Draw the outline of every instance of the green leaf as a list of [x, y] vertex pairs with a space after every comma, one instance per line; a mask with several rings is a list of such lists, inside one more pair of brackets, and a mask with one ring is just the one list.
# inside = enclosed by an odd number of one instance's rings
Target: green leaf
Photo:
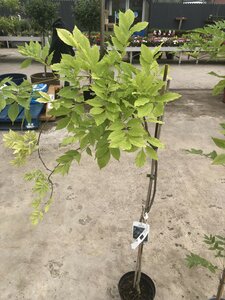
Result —
[[225, 78], [224, 74], [223, 76], [222, 76], [212, 71], [207, 74], [209, 74], [215, 76], [219, 78]]
[[6, 106], [6, 100], [4, 98], [0, 98], [0, 113]]
[[156, 151], [152, 148], [150, 147], [146, 147], [146, 151], [147, 155], [151, 158], [150, 159], [158, 160], [158, 156]]
[[145, 60], [144, 61], [150, 64], [151, 63], [153, 59], [153, 55], [151, 51], [146, 45], [142, 44], [141, 47], [141, 58]]
[[103, 113], [104, 111], [104, 109], [99, 107], [95, 107], [91, 109], [90, 112], [92, 115], [98, 115]]
[[160, 101], [167, 102], [168, 102], [176, 100], [181, 97], [181, 95], [177, 93], [168, 92], [166, 93], [161, 96], [160, 97]]
[[224, 149], [225, 149], [225, 140], [216, 138], [212, 138], [214, 142], [219, 148]]
[[125, 137], [125, 132], [121, 130], [118, 130], [111, 132], [108, 137], [108, 139], [114, 142], [117, 142], [123, 140]]
[[102, 107], [103, 105], [102, 101], [99, 100], [101, 99], [90, 99], [92, 100], [88, 100], [85, 102], [94, 107]]
[[139, 137], [133, 137], [135, 136], [131, 137], [130, 135], [129, 139], [130, 143], [135, 146], [141, 148], [141, 147], [145, 147], [146, 146], [146, 142], [143, 138]]
[[187, 149], [185, 149], [185, 152], [190, 154], [203, 155], [203, 151], [201, 149], [197, 149], [191, 148], [191, 150]]
[[110, 125], [108, 129], [114, 131], [118, 131], [124, 128], [124, 123], [123, 125], [122, 121], [118, 120], [116, 121]]
[[10, 106], [8, 110], [8, 116], [13, 123], [16, 119], [19, 113], [19, 108], [18, 103], [15, 102], [11, 105]]
[[164, 112], [164, 107], [163, 103], [156, 103], [158, 104], [154, 107], [153, 112], [154, 116], [157, 117], [162, 116]]
[[21, 63], [20, 67], [22, 68], [25, 68], [29, 66], [31, 64], [32, 60], [33, 59], [29, 58], [25, 60]]
[[145, 164], [146, 160], [146, 155], [144, 151], [143, 152], [143, 148], [137, 155], [135, 161], [137, 167], [141, 167]]
[[103, 156], [99, 157], [97, 157], [97, 162], [99, 166], [100, 170], [101, 169], [107, 165], [110, 159], [110, 151], [108, 150]]
[[122, 53], [125, 49], [125, 48], [116, 37], [112, 37], [111, 40], [112, 38], [113, 45], [114, 45], [116, 49], [120, 50]]
[[150, 137], [149, 136], [148, 141], [152, 146], [159, 148], [164, 148], [164, 144], [160, 142], [160, 140], [156, 138]]
[[186, 256], [186, 262], [188, 267], [190, 268], [198, 266], [201, 266], [206, 268], [213, 273], [215, 273], [218, 268], [218, 267], [214, 265], [210, 262], [207, 260], [203, 258], [198, 255], [191, 253], [191, 254]]
[[222, 81], [218, 81], [220, 82], [214, 86], [213, 91], [213, 95], [218, 95], [222, 93], [223, 93], [223, 92], [225, 88], [225, 80], [220, 80]]
[[60, 119], [57, 124], [56, 129], [57, 130], [63, 129], [63, 128], [67, 127], [70, 121], [70, 118], [69, 117], [65, 117], [65, 118]]
[[59, 29], [58, 27], [57, 32], [57, 33], [60, 39], [66, 44], [72, 46], [77, 47], [77, 44], [72, 34], [68, 31], [64, 29]]
[[72, 144], [76, 142], [78, 138], [73, 136], [68, 136], [70, 137], [65, 137], [62, 141], [60, 145], [63, 146], [71, 145]]
[[149, 116], [151, 113], [153, 109], [153, 105], [152, 103], [148, 103], [142, 106], [140, 106], [137, 108], [138, 112], [138, 117], [141, 118], [146, 117], [144, 116]]
[[117, 148], [111, 148], [110, 151], [111, 155], [117, 160], [119, 161], [120, 157], [120, 150]]
[[130, 30], [130, 31], [132, 34], [136, 32], [142, 31], [143, 30], [148, 26], [148, 22], [140, 22], [138, 23], [133, 26], [132, 27]]
[[101, 113], [103, 114], [94, 115], [94, 118], [97, 126], [101, 125], [106, 119], [106, 114], [105, 113]]
[[219, 154], [221, 155], [217, 155], [215, 159], [213, 160], [213, 164], [216, 165], [221, 165], [225, 164], [225, 154]]
[[138, 98], [135, 102], [134, 104], [136, 107], [144, 105], [148, 103], [149, 102], [149, 98]]

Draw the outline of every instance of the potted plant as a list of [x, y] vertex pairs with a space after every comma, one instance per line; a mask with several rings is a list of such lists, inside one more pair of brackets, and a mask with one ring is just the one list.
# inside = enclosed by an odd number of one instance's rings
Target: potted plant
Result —
[[[76, 57], [64, 54], [60, 62], [51, 66], [53, 70], [59, 74], [61, 79], [67, 81], [70, 85], [62, 88], [58, 94], [58, 98], [54, 101], [45, 93], [40, 93], [39, 102], [50, 103], [52, 107], [50, 114], [58, 118], [56, 130], [65, 130], [69, 133], [60, 144], [66, 146], [70, 149], [58, 158], [53, 169], [49, 169], [44, 162], [39, 148], [40, 136], [34, 135], [24, 138], [11, 132], [3, 137], [7, 147], [13, 150], [16, 156], [16, 164], [24, 162], [29, 155], [37, 151], [45, 170], [34, 170], [26, 175], [26, 179], [34, 182], [35, 199], [33, 203], [34, 210], [31, 215], [32, 224], [36, 224], [43, 219], [44, 214], [48, 211], [53, 199], [53, 184], [52, 179], [55, 173], [67, 174], [73, 161], [79, 162], [84, 152], [95, 157], [100, 169], [106, 166], [112, 157], [119, 161], [121, 152], [136, 153], [135, 163], [140, 168], [150, 159], [152, 163], [149, 187], [146, 204], [141, 214], [139, 225], [147, 238], [147, 216], [152, 206], [156, 190], [157, 166], [157, 148], [163, 148], [163, 144], [159, 139], [165, 103], [180, 98], [179, 94], [167, 92], [167, 68], [164, 69], [164, 78], [156, 60], [159, 48], [152, 50], [142, 44], [140, 60], [141, 69], [123, 61], [130, 38], [134, 32], [142, 30], [148, 26], [147, 22], [138, 23], [133, 26], [134, 14], [130, 9], [124, 13], [120, 12], [119, 17], [119, 24], [114, 26], [114, 35], [112, 39], [112, 48], [100, 59], [99, 49], [96, 45], [91, 46], [89, 41], [76, 26], [72, 33], [64, 29], [58, 29], [58, 34], [64, 43], [76, 48]], [[136, 235], [140, 228], [137, 226], [134, 236], [134, 244], [139, 247], [136, 271], [131, 274], [126, 282], [127, 288], [121, 292], [122, 299], [129, 299], [130, 291], [142, 299], [154, 299], [155, 289], [152, 280], [141, 272], [141, 265], [144, 239]], [[94, 98], [87, 101], [84, 100], [82, 80], [87, 75], [92, 78], [90, 86], [95, 94]], [[32, 58], [36, 59], [42, 50], [28, 45], [26, 51]], [[149, 122], [155, 126], [153, 134], [150, 129]], [[8, 100], [2, 88], [2, 93], [6, 104]], [[16, 96], [13, 101], [17, 102]]]
[[55, 77], [57, 77], [53, 73], [47, 72], [47, 67], [51, 62], [49, 59], [47, 63], [48, 53], [49, 47], [45, 45], [45, 40], [47, 32], [50, 30], [54, 19], [55, 19], [57, 10], [57, 5], [51, 1], [39, 0], [31, 0], [25, 4], [25, 13], [30, 20], [32, 25], [34, 29], [40, 31], [42, 38], [42, 43], [43, 47], [42, 54], [42, 59], [46, 58], [45, 59], [46, 63], [44, 65], [44, 72], [40, 73], [32, 74], [31, 77], [31, 83], [38, 83], [59, 84]]
[[[199, 28], [192, 31], [188, 36], [188, 43], [185, 43], [182, 48], [185, 49], [189, 49], [188, 54], [194, 57], [198, 60], [205, 58], [209, 60], [212, 59], [216, 60], [220, 60], [225, 58], [225, 21], [219, 21], [212, 25], [208, 25], [203, 28]], [[213, 95], [223, 94], [223, 102], [225, 102], [225, 76], [218, 75], [214, 72], [208, 73], [219, 78], [222, 78], [214, 88], [213, 91]]]
[[78, 0], [74, 2], [73, 11], [75, 20], [75, 24], [83, 31], [87, 31], [89, 41], [91, 41], [91, 33], [95, 31], [100, 31], [100, 0]]
[[[219, 283], [216, 296], [214, 296], [208, 300], [224, 300], [224, 298], [222, 298], [224, 290], [225, 282], [225, 270], [224, 265], [222, 265], [222, 269], [221, 271], [221, 267], [212, 263], [206, 259], [200, 256], [193, 253], [192, 253], [186, 256], [186, 258], [187, 266], [190, 268], [199, 266], [203, 267], [207, 269], [212, 273], [215, 274], [220, 273], [219, 279]], [[218, 263], [221, 263], [221, 259], [224, 260], [225, 258], [225, 237], [218, 235], [212, 236], [214, 235], [208, 235], [210, 236], [205, 235], [204, 238], [204, 243], [209, 247], [208, 249], [214, 252], [214, 256], [217, 260], [218, 258]]]

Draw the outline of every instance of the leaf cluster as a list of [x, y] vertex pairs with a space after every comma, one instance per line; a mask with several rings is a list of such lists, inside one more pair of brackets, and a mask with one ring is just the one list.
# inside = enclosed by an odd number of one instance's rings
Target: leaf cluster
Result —
[[51, 184], [46, 175], [40, 170], [35, 170], [33, 171], [25, 174], [25, 177], [24, 177], [26, 181], [34, 181], [33, 194], [34, 192], [35, 198], [32, 203], [33, 211], [30, 217], [31, 221], [33, 225], [36, 225], [43, 219], [44, 213], [47, 213], [53, 201], [52, 196], [46, 200], [46, 198], [48, 194], [51, 189]]
[[10, 162], [14, 165], [19, 166], [23, 165], [26, 161], [27, 157], [29, 157], [33, 152], [37, 150], [37, 136], [35, 132], [32, 132], [28, 131], [23, 134], [18, 133], [11, 130], [6, 134], [4, 134], [3, 139], [4, 144], [5, 146], [13, 151], [14, 159]]
[[[191, 55], [196, 58], [201, 59], [207, 53], [210, 59], [225, 59], [225, 21], [219, 21], [212, 25], [208, 25], [203, 28], [196, 29], [191, 33], [188, 36], [190, 40], [189, 42], [184, 44], [182, 48], [185, 49], [189, 49]], [[210, 72], [210, 74], [219, 78], [224, 78], [213, 88], [213, 94], [216, 95], [222, 93], [225, 87], [225, 76], [220, 76], [214, 72]]]
[[[225, 154], [219, 154], [215, 151], [213, 151], [207, 154], [203, 153], [203, 151], [204, 150], [191, 148], [190, 150], [188, 149], [185, 150], [186, 153], [199, 155], [207, 157], [213, 160], [213, 164], [218, 165], [225, 165]], [[211, 138], [218, 148], [225, 150], [225, 139], [217, 138], [213, 138], [215, 137]], [[222, 128], [221, 132], [224, 136], [225, 134], [225, 124], [223, 123], [219, 124]]]
[[47, 44], [43, 47], [41, 46], [39, 42], [35, 42], [31, 41], [28, 45], [28, 43], [25, 43], [25, 46], [18, 46], [18, 52], [24, 56], [28, 58], [22, 62], [21, 67], [21, 68], [25, 68], [29, 66], [33, 60], [42, 64], [46, 66], [50, 66], [51, 64], [52, 58], [54, 53], [49, 54], [49, 48], [50, 50], [49, 44]]
[[31, 83], [26, 80], [24, 80], [22, 84], [18, 85], [16, 85], [10, 78], [6, 78], [0, 82], [0, 111], [1, 111], [8, 105], [9, 105], [8, 114], [8, 116], [12, 122], [14, 122], [19, 114], [21, 109], [19, 107], [23, 107], [25, 112], [24, 113], [24, 120], [25, 118], [29, 121], [31, 119], [29, 110], [30, 108], [30, 102], [32, 91], [32, 87]]
[[[175, 93], [161, 93], [166, 84], [162, 79], [162, 72], [157, 64], [156, 57], [159, 47], [152, 51], [142, 44], [141, 51], [141, 70], [123, 60], [131, 35], [136, 31], [143, 30], [147, 25], [146, 21], [132, 26], [135, 17], [132, 11], [120, 12], [119, 24], [114, 26], [114, 35], [110, 51], [100, 60], [99, 50], [97, 46], [91, 46], [87, 39], [76, 26], [72, 34], [64, 29], [58, 29], [58, 34], [64, 43], [76, 48], [76, 56], [63, 55], [61, 62], [52, 66], [53, 70], [59, 73], [62, 78], [70, 83], [70, 87], [64, 87], [59, 93], [59, 99], [52, 103], [53, 108], [51, 114], [61, 118], [57, 125], [57, 129], [67, 128], [70, 135], [66, 141], [79, 144], [79, 149], [90, 154], [94, 152], [100, 169], [106, 166], [111, 156], [119, 160], [121, 151], [130, 152], [138, 152], [135, 161], [137, 166], [143, 166], [147, 157], [157, 159], [155, 148], [162, 148], [163, 144], [152, 136], [143, 126], [145, 122], [158, 122], [158, 117], [164, 113], [164, 104], [180, 97]], [[90, 90], [95, 94], [94, 98], [85, 102], [82, 93], [87, 89], [81, 85], [81, 80], [86, 76], [91, 78]], [[68, 173], [68, 163], [61, 169], [63, 173]], [[90, 107], [86, 110], [87, 103]]]
[[[214, 252], [214, 257], [217, 258], [225, 258], [225, 237], [223, 237], [219, 235], [214, 235], [216, 236], [211, 235], [207, 236], [208, 235], [204, 235], [204, 243], [210, 247], [208, 249]], [[210, 272], [215, 273], [219, 268], [219, 267], [213, 264], [204, 258], [200, 256], [193, 253], [190, 253], [192, 254], [186, 256], [186, 262], [188, 267], [190, 268], [198, 266], [201, 266], [208, 269]]]
[[[136, 153], [135, 162], [138, 167], [142, 166], [150, 159], [158, 160], [157, 149], [165, 146], [150, 130], [150, 124], [162, 124], [161, 117], [164, 113], [165, 106], [168, 102], [178, 99], [181, 95], [166, 91], [166, 83], [163, 79], [163, 70], [159, 66], [156, 60], [161, 47], [150, 50], [147, 46], [141, 45], [140, 68], [124, 61], [124, 58], [129, 41], [134, 32], [144, 29], [148, 24], [143, 22], [132, 25], [135, 19], [133, 11], [129, 10], [124, 13], [120, 12], [119, 17], [119, 24], [114, 26], [114, 35], [106, 53], [101, 60], [98, 46], [91, 46], [89, 41], [76, 26], [72, 33], [64, 29], [58, 29], [58, 36], [66, 44], [76, 49], [76, 56], [63, 54], [60, 62], [51, 66], [52, 70], [59, 75], [60, 79], [68, 82], [69, 86], [63, 87], [59, 92], [57, 98], [53, 102], [46, 93], [40, 93], [39, 102], [50, 103], [52, 108], [50, 114], [57, 117], [57, 130], [66, 129], [68, 133], [60, 145], [67, 147], [67, 151], [57, 159], [58, 166], [49, 176], [55, 173], [67, 174], [73, 161], [79, 162], [84, 151], [95, 158], [100, 168], [106, 167], [111, 158], [119, 160], [122, 151]], [[32, 43], [18, 49], [27, 58], [23, 66], [28, 65], [32, 59], [48, 65], [46, 48], [42, 49], [37, 43]], [[48, 186], [51, 181], [47, 181], [45, 176], [39, 172], [27, 177], [35, 181], [34, 193], [41, 193], [42, 188], [46, 195]], [[15, 136], [13, 147], [20, 153], [27, 148], [26, 142], [23, 146], [16, 142], [21, 137]], [[33, 222], [40, 220], [43, 216], [43, 210], [35, 211]], [[8, 87], [3, 86], [2, 94], [7, 104], [11, 96], [6, 93]], [[84, 94], [89, 89], [94, 95], [92, 99], [85, 101]], [[83, 80], [90, 78], [90, 83], [88, 87], [83, 85]], [[39, 196], [36, 204], [39, 208], [41, 202]], [[13, 101], [18, 104], [15, 96]], [[16, 87], [10, 85], [11, 90]], [[13, 118], [17, 117], [15, 112]], [[26, 157], [26, 150], [24, 156]]]

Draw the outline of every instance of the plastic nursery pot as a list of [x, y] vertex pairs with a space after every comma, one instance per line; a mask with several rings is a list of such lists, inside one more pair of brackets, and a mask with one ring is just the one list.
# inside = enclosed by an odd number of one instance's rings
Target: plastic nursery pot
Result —
[[27, 76], [25, 74], [19, 73], [6, 73], [8, 74], [4, 74], [0, 75], [0, 81], [1, 81], [6, 78], [9, 77], [12, 79], [12, 83], [13, 81], [16, 85], [20, 85], [23, 81], [27, 79]]
[[56, 75], [50, 72], [45, 73], [43, 72], [41, 73], [36, 73], [31, 75], [31, 83], [46, 83], [48, 85], [59, 85], [60, 83], [61, 82], [57, 79]]
[[174, 57], [174, 53], [168, 52], [166, 52], [166, 57], [168, 60], [172, 60]]
[[153, 300], [155, 296], [156, 292], [155, 285], [151, 278], [146, 275], [147, 274], [141, 273], [140, 286], [141, 293], [139, 295], [135, 288], [133, 288], [133, 284], [135, 272], [131, 271], [132, 272], [125, 273], [121, 278], [118, 284], [118, 287], [121, 300]]
[[95, 93], [90, 89], [83, 91], [84, 100], [87, 101], [85, 100], [89, 100], [95, 98], [96, 94], [95, 96]]

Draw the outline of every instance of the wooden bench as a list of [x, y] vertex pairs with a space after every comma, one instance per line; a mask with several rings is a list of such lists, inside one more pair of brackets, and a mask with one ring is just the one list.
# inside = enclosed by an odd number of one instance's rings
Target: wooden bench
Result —
[[[7, 48], [9, 48], [9, 42], [24, 42], [37, 41], [42, 43], [43, 45], [43, 41], [42, 37], [38, 36], [39, 37], [27, 36], [0, 36], [0, 42], [6, 42]], [[45, 38], [45, 42], [49, 39]]]

